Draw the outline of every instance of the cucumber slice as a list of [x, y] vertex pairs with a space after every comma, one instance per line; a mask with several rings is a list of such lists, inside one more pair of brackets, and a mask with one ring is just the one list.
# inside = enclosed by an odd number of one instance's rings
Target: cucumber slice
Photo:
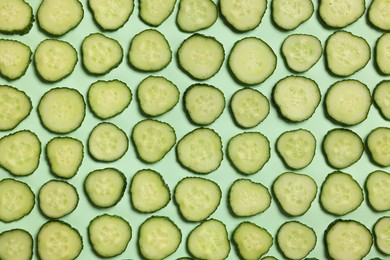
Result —
[[289, 168], [295, 169], [302, 169], [308, 166], [312, 161], [314, 157], [316, 148], [316, 141], [315, 137], [309, 130], [303, 129], [292, 130], [283, 132], [278, 138], [276, 142], [276, 148], [277, 152], [280, 156], [283, 161]]
[[272, 188], [276, 199], [284, 212], [292, 216], [299, 216], [304, 214], [310, 209], [311, 205], [315, 198], [317, 193], [317, 187], [316, 183], [313, 178], [308, 175], [304, 174], [300, 174], [292, 172], [285, 172], [278, 176], [274, 182]]
[[390, 173], [380, 170], [375, 170], [368, 175], [365, 184], [367, 195], [368, 202], [372, 209], [376, 211], [381, 212], [390, 210], [390, 193], [388, 192], [390, 189]]
[[311, 0], [272, 0], [272, 18], [274, 23], [279, 27], [284, 30], [291, 30], [295, 29], [310, 18], [314, 12], [314, 6]]
[[34, 20], [33, 10], [29, 3], [24, 0], [4, 0], [0, 2], [0, 33], [9, 34], [16, 34], [23, 35], [28, 33], [31, 29], [33, 25]]
[[216, 21], [218, 17], [218, 9], [215, 3], [211, 0], [181, 0], [179, 4], [176, 20], [179, 29], [185, 32], [194, 32], [211, 27]]
[[103, 119], [108, 119], [116, 116], [123, 112], [130, 104], [132, 100], [132, 94], [131, 90], [127, 85], [127, 84], [119, 80], [112, 80], [106, 81], [102, 80], [98, 80], [90, 85], [87, 95], [87, 100], [90, 107], [92, 111], [98, 118]]
[[201, 221], [205, 220], [215, 212], [219, 205], [222, 197], [222, 192], [220, 188], [217, 183], [208, 179], [197, 177], [187, 177], [178, 182], [175, 188], [174, 195], [174, 199], [181, 215], [186, 221], [194, 222]]
[[231, 26], [235, 30], [239, 32], [246, 32], [255, 29], [261, 22], [264, 15], [266, 11], [267, 5], [267, 0], [250, 0], [246, 1], [230, 0], [220, 0], [219, 5], [221, 13], [225, 20], [227, 24]]
[[212, 123], [219, 118], [223, 111], [225, 107], [225, 100], [224, 95], [222, 91], [216, 87], [211, 85], [195, 83], [188, 88], [187, 89], [184, 94], [184, 107], [187, 114], [191, 122], [198, 125], [208, 125]]
[[234, 77], [237, 80], [241, 83], [249, 85], [254, 85], [259, 84], [266, 80], [270, 76], [271, 76], [276, 68], [277, 62], [276, 56], [272, 49], [267, 43], [260, 39], [255, 37], [246, 37], [234, 43], [234, 45], [231, 50], [228, 60], [228, 66]]
[[138, 70], [148, 72], [159, 71], [165, 68], [171, 62], [172, 56], [172, 52], [169, 43], [166, 39], [164, 35], [158, 31], [154, 29], [147, 29], [134, 36], [131, 42], [128, 56], [129, 62], [131, 66]]
[[213, 130], [209, 128], [196, 128], [190, 132], [180, 139], [176, 146], [177, 158], [180, 164], [193, 172], [200, 174], [207, 174], [212, 172], [218, 169], [223, 159], [223, 154], [221, 137]]
[[44, 184], [40, 189], [38, 194], [39, 206], [40, 211], [48, 218], [60, 218], [65, 216], [69, 214], [75, 210], [77, 206], [79, 201], [79, 197], [76, 189], [73, 185], [69, 183], [64, 181], [54, 180], [50, 180]]
[[39, 164], [41, 149], [41, 143], [36, 134], [28, 130], [21, 130], [2, 137], [0, 140], [0, 166], [5, 169], [13, 175], [18, 176], [26, 176], [31, 174], [38, 168]]
[[339, 1], [331, 0], [321, 0], [319, 7], [319, 15], [322, 21], [328, 26], [334, 28], [342, 28], [354, 23], [364, 14], [365, 10], [365, 0], [337, 0]]
[[102, 214], [92, 219], [88, 226], [88, 236], [92, 246], [93, 251], [99, 256], [105, 258], [117, 256], [121, 254], [126, 250], [127, 246], [130, 241], [132, 237], [132, 229], [128, 222], [123, 218], [117, 215]]
[[0, 131], [12, 130], [21, 123], [24, 119], [28, 117], [31, 112], [32, 108], [32, 103], [30, 98], [25, 92], [18, 89], [14, 87], [6, 85], [0, 85]]
[[390, 231], [389, 233], [390, 227], [390, 217], [388, 216], [384, 216], [377, 220], [375, 224], [374, 225], [373, 231], [375, 239], [375, 244], [379, 251], [386, 255], [390, 255]]
[[376, 106], [379, 110], [379, 111], [383, 118], [389, 121], [390, 121], [390, 80], [383, 80], [375, 86], [373, 93], [373, 101]]
[[378, 127], [374, 129], [373, 129], [369, 134], [366, 141], [366, 145], [369, 152], [369, 154], [373, 162], [381, 166], [385, 167], [390, 166], [390, 155], [389, 151], [390, 143], [390, 128], [386, 127]]
[[386, 0], [376, 0], [371, 2], [368, 9], [368, 20], [371, 24], [377, 28], [385, 31], [389, 31], [390, 29], [390, 17], [389, 13], [390, 3]]
[[139, 122], [134, 126], [131, 137], [134, 143], [138, 156], [144, 161], [148, 163], [154, 163], [163, 159], [168, 152], [172, 149], [176, 142], [176, 137], [175, 130], [167, 123], [155, 120], [150, 119], [146, 119]]
[[22, 260], [27, 260], [32, 259], [33, 253], [33, 239], [30, 233], [25, 230], [18, 228], [4, 231], [0, 234], [0, 259], [7, 260], [11, 260], [15, 259]]
[[327, 40], [325, 46], [326, 65], [330, 72], [337, 76], [347, 77], [352, 75], [366, 66], [371, 57], [371, 50], [369, 45], [365, 39], [350, 32], [339, 30], [330, 35]]
[[236, 170], [241, 173], [246, 175], [250, 175], [260, 171], [263, 167], [268, 161], [270, 157], [270, 142], [266, 136], [259, 132], [245, 132], [236, 135], [231, 138], [228, 143], [227, 150], [227, 155], [230, 161]]
[[332, 119], [338, 123], [345, 125], [350, 126], [356, 125], [364, 121], [367, 117], [372, 103], [370, 90], [365, 84], [357, 80], [350, 79], [338, 81], [331, 85], [326, 94], [325, 99], [325, 107], [327, 115]]
[[316, 36], [307, 34], [292, 34], [287, 36], [283, 42], [281, 49], [283, 57], [287, 65], [292, 71], [300, 73], [308, 71], [311, 68], [317, 63], [322, 55], [323, 50], [322, 47], [321, 42]]
[[59, 81], [70, 75], [73, 71], [78, 60], [77, 53], [76, 49], [68, 42], [56, 39], [46, 39], [39, 43], [39, 44], [35, 51], [34, 56], [34, 64], [40, 78], [44, 80], [44, 81], [53, 82]]
[[180, 93], [178, 87], [172, 82], [166, 78], [162, 76], [155, 76], [151, 75], [146, 78], [138, 85], [137, 92], [137, 96], [139, 103], [140, 108], [144, 114], [154, 117], [164, 114], [174, 108], [179, 101]]
[[139, 17], [142, 21], [151, 26], [155, 26], [156, 27], [162, 24], [172, 13], [174, 9], [176, 2], [176, 0], [155, 1], [156, 0], [139, 0]]
[[140, 225], [139, 232], [138, 244], [140, 251], [141, 255], [146, 259], [165, 259], [176, 251], [180, 244], [182, 238], [181, 231], [177, 225], [168, 217], [158, 216], [152, 216], [147, 219]]
[[92, 13], [94, 21], [96, 22], [101, 29], [109, 31], [113, 31], [117, 30], [123, 26], [127, 22], [133, 11], [134, 7], [134, 0], [118, 0], [114, 1], [108, 0], [87, 0]]
[[260, 259], [260, 257], [267, 253], [273, 244], [273, 237], [266, 229], [259, 226], [249, 221], [245, 221], [240, 223], [235, 229], [233, 233], [233, 241], [237, 249], [239, 256], [243, 259]]
[[158, 172], [150, 169], [144, 169], [138, 171], [133, 177], [130, 186], [130, 197], [132, 205], [137, 211], [144, 213], [148, 213], [155, 212], [165, 207], [169, 203], [170, 199], [170, 190], [168, 186], [165, 182], [162, 175]]
[[180, 68], [191, 77], [197, 80], [205, 80], [210, 78], [217, 74], [221, 67], [225, 58], [224, 49], [223, 45], [215, 38], [210, 36], [202, 35], [204, 34], [195, 33], [189, 37], [184, 40], [179, 47], [177, 55], [179, 63]]
[[225, 259], [228, 257], [231, 248], [227, 230], [225, 224], [220, 221], [216, 219], [208, 219], [201, 223], [192, 230], [189, 235], [187, 239], [187, 248], [190, 254], [197, 259], [207, 259], [220, 260]]
[[254, 216], [263, 212], [269, 208], [271, 204], [271, 194], [265, 186], [260, 183], [254, 182], [248, 179], [238, 179], [234, 181], [229, 190], [229, 204], [230, 208], [235, 216], [242, 217], [247, 217]]
[[88, 149], [91, 156], [96, 160], [104, 162], [111, 162], [115, 161], [119, 159], [125, 154], [127, 150], [129, 145], [129, 141], [127, 136], [125, 132], [112, 123], [108, 122], [102, 122], [95, 126], [91, 132], [88, 139]]
[[84, 119], [86, 106], [82, 94], [78, 90], [65, 87], [59, 87], [57, 88], [53, 88], [46, 92], [41, 98], [38, 105], [38, 112], [40, 120], [44, 127], [48, 130], [55, 133], [69, 133], [80, 127]]
[[20, 219], [24, 217], [29, 214], [32, 210], [35, 204], [35, 196], [33, 192], [29, 186], [24, 182], [9, 178], [5, 178], [0, 181], [0, 221], [7, 223], [15, 221]]
[[389, 52], [390, 46], [390, 33], [385, 33], [379, 37], [376, 43], [375, 50], [375, 59], [376, 65], [379, 71], [385, 75], [390, 75], [390, 56]]
[[6, 79], [11, 80], [15, 80], [22, 77], [26, 72], [31, 61], [32, 54], [31, 50], [29, 46], [21, 42], [16, 40], [0, 39], [0, 76]]
[[334, 215], [338, 216], [342, 216], [347, 214], [355, 210], [360, 206], [363, 201], [363, 191], [359, 184], [350, 174], [338, 171], [334, 171], [328, 175], [322, 185], [320, 195], [320, 202], [323, 209], [327, 212]]

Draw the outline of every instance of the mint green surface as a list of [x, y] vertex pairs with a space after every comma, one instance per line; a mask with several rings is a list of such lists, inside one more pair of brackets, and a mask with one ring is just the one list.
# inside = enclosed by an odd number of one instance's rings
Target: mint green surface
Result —
[[[279, 227], [286, 221], [297, 220], [313, 228], [317, 235], [317, 244], [308, 257], [326, 259], [323, 235], [328, 225], [338, 217], [323, 212], [319, 204], [319, 191], [310, 209], [301, 217], [288, 217], [281, 212], [274, 198], [270, 207], [265, 212], [253, 217], [245, 218], [236, 218], [228, 210], [228, 188], [237, 178], [247, 178], [261, 183], [270, 189], [273, 182], [279, 174], [290, 170], [286, 168], [275, 150], [275, 142], [279, 135], [285, 131], [301, 128], [309, 129], [317, 139], [316, 155], [310, 165], [296, 172], [308, 174], [316, 181], [319, 189], [327, 174], [335, 170], [327, 165], [320, 147], [324, 136], [331, 129], [341, 126], [331, 122], [324, 114], [323, 101], [327, 88], [336, 81], [344, 79], [330, 75], [326, 69], [324, 54], [314, 67], [301, 75], [311, 78], [317, 82], [321, 90], [322, 100], [314, 115], [308, 121], [297, 123], [289, 123], [280, 118], [271, 100], [272, 89], [277, 81], [293, 73], [287, 69], [280, 53], [281, 44], [286, 37], [293, 33], [305, 33], [317, 36], [324, 46], [327, 37], [336, 30], [324, 27], [319, 21], [317, 13], [318, 1], [314, 0], [315, 12], [309, 20], [292, 31], [282, 31], [277, 29], [272, 22], [271, 11], [271, 0], [260, 25], [250, 32], [238, 33], [231, 30], [220, 16], [212, 27], [198, 32], [206, 35], [213, 36], [223, 44], [225, 51], [225, 60], [219, 73], [204, 82], [220, 88], [224, 93], [228, 105], [231, 97], [234, 92], [244, 87], [232, 79], [227, 67], [227, 58], [234, 43], [238, 40], [248, 36], [259, 37], [271, 46], [278, 58], [277, 69], [266, 81], [253, 87], [263, 93], [271, 102], [271, 109], [267, 118], [258, 126], [247, 131], [259, 131], [267, 137], [271, 144], [271, 158], [259, 172], [249, 176], [242, 175], [235, 171], [226, 156], [226, 148], [228, 140], [235, 135], [245, 131], [234, 124], [231, 114], [227, 106], [221, 116], [209, 127], [215, 130], [222, 138], [225, 154], [221, 165], [216, 171], [202, 177], [208, 178], [218, 183], [222, 191], [221, 204], [211, 217], [222, 221], [226, 224], [230, 239], [234, 230], [241, 221], [251, 221], [264, 228], [274, 237], [274, 243], [267, 255], [272, 255], [280, 259], [284, 259], [276, 245], [276, 234]], [[125, 252], [114, 259], [140, 259], [137, 243], [139, 225], [151, 215], [169, 216], [182, 230], [183, 240], [177, 251], [169, 259], [188, 256], [186, 249], [186, 240], [189, 233], [198, 223], [187, 223], [180, 216], [173, 200], [164, 208], [152, 214], [141, 214], [134, 211], [130, 205], [129, 184], [133, 175], [140, 169], [150, 168], [161, 173], [172, 192], [179, 180], [187, 176], [199, 176], [179, 166], [176, 158], [175, 147], [159, 162], [152, 164], [143, 163], [137, 157], [134, 146], [131, 142], [128, 151], [119, 161], [108, 163], [96, 162], [89, 156], [87, 148], [87, 138], [93, 127], [102, 121], [93, 116], [88, 106], [86, 116], [80, 128], [67, 135], [81, 140], [85, 147], [85, 155], [83, 163], [76, 176], [68, 181], [77, 188], [80, 198], [79, 205], [73, 213], [61, 219], [79, 230], [84, 240], [84, 247], [78, 259], [94, 259], [98, 258], [91, 250], [87, 234], [87, 226], [94, 217], [104, 213], [120, 215], [128, 221], [133, 231], [133, 236]], [[48, 90], [55, 87], [68, 87], [78, 89], [85, 97], [90, 84], [98, 80], [107, 80], [118, 79], [128, 84], [133, 93], [133, 99], [129, 107], [121, 114], [106, 121], [113, 123], [130, 135], [135, 124], [145, 118], [140, 112], [136, 94], [137, 85], [145, 78], [152, 74], [166, 77], [178, 86], [181, 96], [187, 87], [196, 82], [179, 69], [176, 56], [177, 50], [182, 41], [192, 34], [180, 32], [175, 23], [178, 1], [172, 14], [157, 30], [164, 34], [170, 44], [173, 54], [173, 58], [169, 65], [161, 71], [152, 73], [138, 72], [130, 68], [127, 61], [129, 45], [132, 38], [138, 33], [150, 27], [139, 20], [139, 2], [135, 0], [135, 8], [128, 22], [119, 30], [112, 32], [104, 32], [107, 36], [118, 40], [124, 51], [123, 61], [117, 68], [103, 76], [93, 76], [86, 73], [82, 66], [80, 47], [83, 38], [92, 33], [101, 31], [94, 22], [86, 0], [81, 0], [84, 7], [84, 17], [78, 27], [58, 39], [69, 41], [78, 51], [79, 60], [73, 73], [68, 77], [57, 83], [45, 83], [39, 80], [32, 61], [24, 77], [10, 82], [0, 77], [0, 85], [11, 85], [25, 91], [32, 99], [33, 109], [29, 117], [13, 130], [0, 132], [0, 137], [19, 130], [28, 129], [35, 132], [41, 141], [43, 151], [48, 141], [57, 135], [49, 132], [41, 125], [38, 117], [37, 108], [40, 97]], [[96, 209], [88, 202], [83, 189], [83, 182], [89, 171], [114, 166], [126, 175], [128, 184], [124, 196], [116, 206], [106, 209]], [[371, 47], [371, 59], [365, 68], [348, 78], [360, 80], [372, 90], [382, 80], [390, 78], [379, 74], [375, 68], [374, 49], [376, 40], [384, 33], [369, 26], [365, 14], [358, 21], [344, 29], [365, 38]], [[178, 140], [197, 127], [190, 123], [183, 111], [182, 97], [174, 109], [156, 119], [169, 123], [174, 127]], [[30, 232], [34, 239], [40, 227], [48, 220], [40, 213], [37, 202], [32, 212], [21, 220], [9, 223], [0, 223], [0, 232], [14, 228], [22, 228]], [[28, 183], [37, 196], [40, 187], [48, 180], [55, 178], [50, 172], [44, 153], [42, 152], [38, 169], [30, 176], [16, 178]], [[389, 172], [389, 167], [382, 168], [373, 164], [366, 151], [358, 162], [342, 171], [349, 173], [363, 186], [367, 175], [378, 168]], [[340, 218], [360, 221], [371, 230], [377, 219], [390, 213], [378, 213], [371, 210], [366, 198], [361, 206], [353, 212]], [[364, 140], [372, 129], [378, 126], [390, 126], [380, 115], [376, 107], [372, 106], [367, 119], [360, 124], [349, 128], [353, 130]], [[0, 34], [0, 38], [16, 39], [29, 45], [34, 53], [39, 42], [50, 37], [39, 30], [36, 21], [31, 31], [24, 36]], [[366, 259], [377, 257], [386, 258], [373, 246]], [[239, 259], [233, 246], [227, 259]], [[0, 168], [0, 179], [14, 176]], [[36, 14], [40, 1], [29, 1]], [[371, 1], [366, 1], [367, 8]], [[38, 259], [35, 251], [34, 259]]]

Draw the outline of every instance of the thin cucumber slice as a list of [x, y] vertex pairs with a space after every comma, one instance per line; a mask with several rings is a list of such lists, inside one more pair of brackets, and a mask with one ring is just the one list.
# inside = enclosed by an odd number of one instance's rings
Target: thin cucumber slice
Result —
[[179, 101], [180, 93], [178, 87], [172, 82], [166, 78], [162, 76], [155, 76], [151, 75], [146, 78], [138, 85], [137, 92], [137, 96], [139, 103], [140, 108], [144, 114], [148, 115], [153, 117], [162, 115], [174, 108]]
[[117, 30], [123, 26], [127, 22], [133, 11], [134, 7], [134, 0], [118, 0], [114, 1], [108, 0], [88, 0], [88, 3], [93, 15], [94, 20], [102, 30], [113, 31]]
[[87, 97], [88, 104], [92, 111], [98, 118], [103, 119], [108, 119], [116, 116], [123, 112], [130, 104], [132, 100], [132, 94], [131, 90], [126, 83], [116, 79], [114, 80], [105, 81], [103, 80], [99, 80], [91, 84], [88, 90]]
[[13, 175], [18, 176], [26, 176], [31, 174], [38, 168], [40, 159], [41, 149], [41, 142], [36, 134], [28, 130], [21, 130], [2, 137], [0, 140], [0, 166], [5, 169]]
[[350, 79], [338, 81], [333, 84], [329, 87], [325, 97], [325, 108], [328, 116], [335, 121], [341, 124], [350, 126], [358, 124], [362, 122], [367, 118], [372, 102], [371, 94], [369, 88], [363, 83], [357, 80]]
[[217, 183], [208, 179], [197, 177], [187, 177], [183, 179], [176, 185], [174, 193], [174, 199], [181, 215], [186, 221], [194, 222], [201, 221], [205, 220], [215, 212], [219, 205], [222, 197], [222, 192], [220, 188]]
[[375, 170], [368, 175], [365, 184], [367, 195], [368, 202], [372, 209], [376, 211], [381, 212], [390, 210], [390, 193], [388, 192], [390, 189], [390, 173], [380, 170]]
[[319, 11], [319, 15], [321, 19], [327, 26], [335, 28], [342, 28], [354, 23], [364, 14], [365, 10], [365, 0], [344, 0], [340, 1], [330, 0], [321, 0], [318, 11]]
[[216, 21], [218, 17], [218, 9], [215, 3], [211, 0], [181, 0], [179, 4], [179, 8], [177, 13], [176, 22], [178, 26], [182, 31], [189, 32], [194, 32], [211, 27]]
[[375, 244], [379, 251], [386, 255], [390, 255], [390, 231], [389, 233], [390, 227], [390, 217], [388, 216], [387, 216], [379, 218], [374, 225], [373, 230], [374, 235], [375, 239]]
[[247, 217], [254, 216], [263, 212], [269, 208], [271, 204], [271, 195], [267, 188], [260, 183], [254, 182], [248, 179], [238, 179], [234, 181], [229, 190], [229, 204], [230, 208], [235, 216], [242, 217]]
[[369, 134], [366, 141], [366, 145], [369, 152], [369, 154], [374, 163], [378, 164], [380, 166], [385, 167], [390, 166], [390, 155], [389, 151], [390, 143], [390, 128], [386, 127], [378, 127], [374, 129], [369, 133]]
[[299, 216], [304, 214], [310, 209], [311, 205], [315, 198], [317, 194], [317, 187], [316, 183], [313, 178], [308, 175], [304, 174], [300, 174], [292, 172], [285, 172], [278, 176], [274, 182], [272, 188], [276, 199], [284, 212], [292, 216]]
[[216, 87], [208, 84], [195, 83], [188, 88], [187, 89], [184, 94], [184, 107], [186, 112], [189, 117], [190, 121], [196, 124], [201, 125], [208, 125], [212, 123], [219, 118], [223, 111], [225, 107], [225, 99], [224, 95], [222, 91]]
[[172, 13], [174, 9], [176, 2], [176, 0], [155, 1], [156, 0], [139, 0], [139, 16], [142, 21], [151, 26], [155, 26], [156, 27], [162, 24]]
[[132, 205], [136, 210], [140, 212], [145, 213], [155, 212], [165, 207], [169, 203], [170, 199], [170, 190], [168, 186], [165, 182], [162, 175], [158, 172], [150, 169], [144, 169], [138, 171], [133, 177], [130, 186], [130, 197]]
[[180, 46], [177, 54], [180, 68], [185, 72], [191, 77], [197, 80], [204, 80], [208, 79], [217, 74], [220, 69], [225, 58], [224, 47], [216, 38], [197, 33], [195, 33], [183, 41]]
[[322, 55], [323, 50], [321, 42], [316, 36], [307, 34], [292, 34], [287, 36], [283, 42], [281, 48], [282, 54], [287, 65], [292, 71], [300, 73], [308, 71], [311, 68], [317, 63]]
[[295, 169], [302, 169], [308, 166], [312, 161], [315, 155], [316, 145], [316, 139], [314, 135], [308, 130], [304, 129], [297, 129], [284, 132], [279, 136], [276, 142], [276, 149], [283, 161], [289, 168]]
[[371, 2], [368, 9], [368, 20], [372, 25], [381, 30], [388, 31], [390, 31], [390, 18], [389, 11], [390, 5], [389, 1], [385, 0], [376, 0]]
[[105, 258], [117, 256], [121, 254], [126, 250], [127, 246], [130, 241], [132, 237], [132, 229], [129, 223], [123, 218], [117, 215], [102, 214], [98, 216], [91, 220], [88, 226], [88, 236], [92, 246], [93, 251], [99, 256]]
[[16, 260], [14, 259], [23, 260], [27, 260], [32, 259], [33, 253], [33, 239], [31, 235], [28, 231], [18, 228], [14, 228], [16, 229], [6, 230], [0, 234], [0, 259], [7, 260]]
[[27, 215], [31, 212], [35, 204], [35, 196], [33, 192], [29, 186], [24, 182], [9, 178], [5, 178], [0, 181], [0, 221], [6, 223], [15, 221], [21, 219]]
[[390, 80], [384, 80], [379, 83], [378, 83], [374, 89], [373, 94], [373, 101], [376, 106], [379, 110], [379, 111], [383, 118], [389, 121], [390, 121]]
[[34, 20], [33, 10], [29, 3], [24, 0], [4, 0], [0, 2], [0, 33], [9, 34], [16, 34], [23, 35], [28, 33], [31, 29], [33, 25]]
[[230, 52], [228, 60], [228, 66], [232, 73], [235, 79], [244, 84], [251, 85], [259, 84], [266, 80], [270, 76], [271, 76], [276, 68], [277, 63], [277, 59], [275, 54], [271, 47], [267, 43], [260, 39], [255, 37], [246, 37], [234, 43], [234, 45]]
[[80, 127], [84, 119], [86, 106], [84, 99], [80, 92], [75, 89], [64, 87], [57, 88], [53, 88], [46, 92], [41, 98], [38, 105], [38, 112], [40, 120], [44, 127], [48, 130], [55, 133], [69, 133]]
[[148, 218], [140, 225], [139, 232], [138, 245], [142, 256], [147, 259], [165, 259], [172, 254], [177, 250], [181, 242], [182, 236], [181, 231], [177, 225], [168, 217], [162, 216], [153, 216]]
[[284, 30], [291, 30], [295, 29], [305, 22], [311, 17], [314, 12], [314, 6], [311, 0], [272, 0], [272, 18], [275, 24], [279, 27]]
[[390, 75], [390, 33], [385, 33], [379, 37], [376, 43], [375, 50], [375, 59], [376, 65], [380, 72], [386, 75]]
[[227, 23], [235, 30], [239, 32], [246, 32], [255, 29], [261, 22], [264, 15], [266, 11], [267, 5], [267, 0], [251, 0], [247, 1], [231, 0], [220, 0], [219, 5], [221, 13]]
[[266, 136], [259, 132], [245, 132], [236, 135], [231, 138], [228, 143], [227, 151], [227, 155], [230, 161], [237, 171], [241, 173], [246, 175], [250, 175], [260, 171], [270, 158], [270, 142]]
[[0, 39], [0, 76], [6, 79], [11, 80], [15, 80], [22, 77], [26, 72], [31, 61], [32, 56], [32, 52], [29, 46], [21, 42], [16, 40]]

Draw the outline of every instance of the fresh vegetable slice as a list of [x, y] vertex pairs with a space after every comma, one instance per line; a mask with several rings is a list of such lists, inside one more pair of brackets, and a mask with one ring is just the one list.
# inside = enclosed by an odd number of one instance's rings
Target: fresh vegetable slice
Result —
[[0, 234], [0, 259], [7, 260], [11, 260], [15, 259], [22, 260], [27, 260], [32, 259], [33, 253], [33, 243], [34, 245], [33, 239], [30, 233], [24, 229], [18, 228], [8, 230], [4, 231]]
[[390, 20], [389, 11], [390, 3], [386, 0], [374, 0], [376, 1], [372, 1], [368, 8], [368, 20], [371, 24], [377, 28], [385, 31], [389, 31], [390, 29]]
[[35, 20], [32, 8], [29, 3], [24, 0], [4, 0], [0, 2], [0, 33], [9, 34], [14, 34], [23, 35], [28, 33], [31, 29], [33, 25], [34, 20]]
[[314, 6], [311, 0], [272, 0], [272, 18], [275, 24], [279, 27], [284, 30], [291, 30], [296, 29], [300, 25], [305, 22], [311, 17], [314, 12]]
[[380, 218], [375, 222], [373, 229], [373, 231], [375, 239], [375, 244], [378, 249], [384, 254], [388, 256], [389, 254], [390, 256], [390, 231], [389, 233], [390, 227], [390, 218], [389, 216], [385, 216]]
[[368, 204], [376, 211], [381, 212], [390, 210], [390, 193], [388, 192], [390, 188], [390, 173], [380, 170], [375, 170], [368, 175], [366, 179], [365, 186], [367, 194]]
[[365, 0], [343, 0], [339, 1], [331, 0], [321, 0], [319, 7], [319, 15], [322, 21], [328, 26], [335, 28], [342, 28], [354, 23], [364, 14], [365, 10]]
[[95, 21], [103, 30], [112, 31], [118, 30], [120, 28], [127, 22], [133, 11], [134, 7], [134, 0], [118, 0], [114, 1], [108, 0], [88, 0], [88, 3], [93, 15], [93, 18]]
[[390, 57], [389, 53], [390, 45], [390, 33], [383, 33], [378, 39], [376, 43], [375, 50], [375, 60], [378, 70], [382, 73], [386, 75], [390, 75]]
[[155, 1], [156, 0], [139, 0], [139, 16], [142, 21], [149, 25], [157, 27], [158, 26], [162, 24], [172, 13], [174, 9], [176, 2], [176, 0]]
[[370, 156], [373, 161], [374, 162], [379, 165], [385, 167], [390, 166], [390, 155], [389, 151], [390, 143], [390, 128], [386, 127], [378, 127], [374, 129], [369, 133], [369, 134], [366, 141], [366, 145]]
[[181, 0], [179, 3], [179, 8], [177, 13], [176, 22], [179, 28], [185, 32], [194, 32], [211, 27], [216, 21], [218, 17], [218, 9], [216, 4], [211, 0]]
[[17, 40], [4, 39], [0, 39], [0, 76], [6, 79], [11, 80], [15, 80], [22, 77], [26, 72], [31, 61], [32, 56], [32, 52], [29, 46]]
[[383, 80], [376, 85], [373, 92], [373, 99], [374, 103], [379, 110], [380, 113], [384, 118], [385, 119], [390, 121], [390, 80]]

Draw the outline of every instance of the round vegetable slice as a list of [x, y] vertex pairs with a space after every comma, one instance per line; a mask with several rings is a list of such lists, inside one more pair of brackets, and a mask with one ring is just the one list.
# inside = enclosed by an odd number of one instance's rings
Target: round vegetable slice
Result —
[[177, 14], [176, 20], [178, 27], [182, 30], [186, 32], [193, 32], [201, 30], [209, 27], [213, 25], [216, 21], [218, 17], [218, 10], [216, 4], [211, 0], [181, 0], [179, 4], [179, 8]]
[[388, 191], [390, 188], [390, 173], [380, 170], [375, 170], [368, 175], [365, 183], [365, 187], [367, 192], [368, 203], [373, 209], [377, 211], [382, 212], [390, 210], [390, 194]]
[[390, 128], [386, 127], [377, 127], [370, 132], [367, 138], [366, 143], [371, 159], [377, 164], [384, 167], [390, 166], [390, 155], [389, 151], [390, 143]]
[[147, 24], [152, 26], [156, 26], [156, 27], [162, 24], [172, 13], [174, 9], [176, 2], [176, 0], [155, 1], [156, 0], [140, 0], [139, 3], [139, 16], [141, 20]]
[[384, 254], [386, 255], [390, 255], [390, 232], [389, 234], [390, 226], [390, 218], [389, 216], [386, 216], [379, 218], [374, 225], [373, 232], [374, 234], [376, 247]]
[[365, 10], [365, 0], [337, 0], [339, 1], [331, 0], [321, 0], [319, 7], [319, 15], [323, 22], [327, 25], [334, 28], [340, 28], [345, 27], [355, 22], [364, 14]]
[[379, 83], [376, 86], [373, 93], [373, 100], [378, 109], [381, 114], [385, 119], [390, 121], [390, 80], [384, 80]]
[[390, 29], [390, 18], [389, 13], [390, 3], [386, 0], [376, 0], [371, 2], [368, 9], [368, 21], [377, 28], [378, 28], [382, 30], [389, 31]]
[[9, 80], [15, 80], [22, 77], [26, 72], [31, 61], [32, 52], [29, 46], [19, 41], [15, 40], [4, 39], [0, 39], [0, 76], [1, 76]]
[[16, 34], [23, 35], [28, 33], [31, 29], [34, 21], [34, 17], [33, 10], [29, 3], [24, 0], [4, 0], [0, 2], [0, 32], [6, 34]]
[[24, 260], [32, 259], [33, 253], [33, 239], [31, 235], [28, 231], [18, 228], [14, 228], [16, 229], [6, 230], [0, 234], [0, 259], [7, 260], [17, 259]]
[[311, 0], [272, 0], [272, 18], [276, 25], [285, 30], [293, 30], [306, 21], [311, 17], [314, 11], [314, 6]]

